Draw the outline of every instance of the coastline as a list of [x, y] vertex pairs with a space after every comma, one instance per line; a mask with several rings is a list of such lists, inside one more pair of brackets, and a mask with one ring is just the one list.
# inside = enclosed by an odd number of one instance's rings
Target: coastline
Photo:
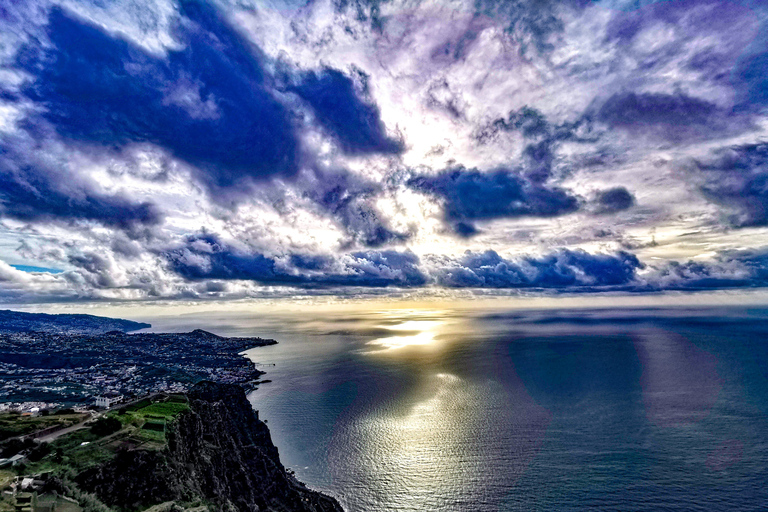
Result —
[[[26, 500], [59, 501], [78, 512], [132, 511], [150, 508], [177, 512], [279, 510], [303, 512], [343, 512], [336, 499], [310, 489], [283, 466], [269, 430], [246, 397], [265, 381], [260, 378], [267, 373], [258, 369], [245, 353], [253, 348], [276, 344], [276, 340], [257, 338], [224, 338], [199, 329], [188, 333], [168, 334], [129, 334], [113, 332], [96, 335], [51, 335], [40, 333], [0, 336], [0, 343], [16, 340], [72, 342], [78, 353], [95, 340], [112, 342], [108, 353], [114, 354], [116, 345], [133, 346], [142, 341], [155, 348], [169, 345], [189, 351], [189, 341], [215, 354], [219, 365], [225, 359], [232, 364], [207, 369], [225, 369], [211, 372], [219, 381], [202, 379], [179, 392], [165, 391], [142, 395], [98, 412], [81, 413], [57, 430], [53, 427], [0, 441], [0, 448], [7, 451], [19, 445], [10, 472], [17, 475], [0, 484], [8, 489], [4, 502], [18, 505]], [[114, 431], [96, 431], [96, 426], [114, 422]], [[168, 376], [175, 368], [163, 367]], [[247, 367], [248, 371], [233, 371]]]

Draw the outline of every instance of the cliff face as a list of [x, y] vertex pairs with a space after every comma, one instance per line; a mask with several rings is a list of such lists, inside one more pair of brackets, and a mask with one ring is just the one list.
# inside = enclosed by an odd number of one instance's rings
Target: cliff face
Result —
[[340, 505], [332, 498], [308, 489], [285, 471], [279, 459], [277, 448], [273, 445], [267, 426], [257, 418], [242, 389], [238, 386], [203, 382], [189, 391], [190, 410], [180, 414], [169, 427], [167, 448], [163, 451], [151, 452], [138, 450], [119, 453], [115, 459], [99, 467], [88, 470], [77, 477], [78, 484], [84, 490], [94, 493], [106, 504], [117, 509], [132, 510], [170, 501], [182, 503], [203, 500], [212, 509], [230, 512], [280, 511], [313, 512], [342, 512]]

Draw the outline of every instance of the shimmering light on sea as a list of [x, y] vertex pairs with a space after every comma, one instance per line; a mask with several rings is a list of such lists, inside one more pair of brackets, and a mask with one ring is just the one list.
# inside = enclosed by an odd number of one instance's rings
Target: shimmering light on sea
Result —
[[760, 510], [768, 501], [768, 333], [768, 310], [720, 309], [512, 311], [390, 310], [291, 315], [220, 316], [199, 321], [216, 333], [275, 337], [281, 344], [249, 351], [248, 355], [266, 370], [271, 381], [249, 397], [270, 428], [283, 460], [307, 484], [335, 495], [349, 512], [548, 510]]

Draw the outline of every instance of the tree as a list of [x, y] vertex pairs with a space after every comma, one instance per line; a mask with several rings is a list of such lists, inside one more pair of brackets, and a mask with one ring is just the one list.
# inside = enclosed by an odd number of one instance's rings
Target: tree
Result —
[[51, 446], [47, 443], [39, 443], [28, 453], [27, 458], [32, 462], [37, 462], [39, 461], [51, 452]]
[[91, 427], [91, 432], [96, 435], [100, 437], [106, 436], [119, 431], [122, 427], [122, 423], [118, 419], [109, 417], [107, 418], [101, 418], [97, 420]]

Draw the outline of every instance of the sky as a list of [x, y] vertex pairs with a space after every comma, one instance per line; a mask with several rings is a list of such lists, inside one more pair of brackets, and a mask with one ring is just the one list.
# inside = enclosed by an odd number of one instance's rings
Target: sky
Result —
[[712, 293], [745, 294], [768, 286], [768, 5], [756, 0], [471, 0], [467, 1], [329, 0], [308, 1], [13, 0], [0, 6], [0, 303], [278, 300], [299, 297], [440, 297], [592, 297]]

